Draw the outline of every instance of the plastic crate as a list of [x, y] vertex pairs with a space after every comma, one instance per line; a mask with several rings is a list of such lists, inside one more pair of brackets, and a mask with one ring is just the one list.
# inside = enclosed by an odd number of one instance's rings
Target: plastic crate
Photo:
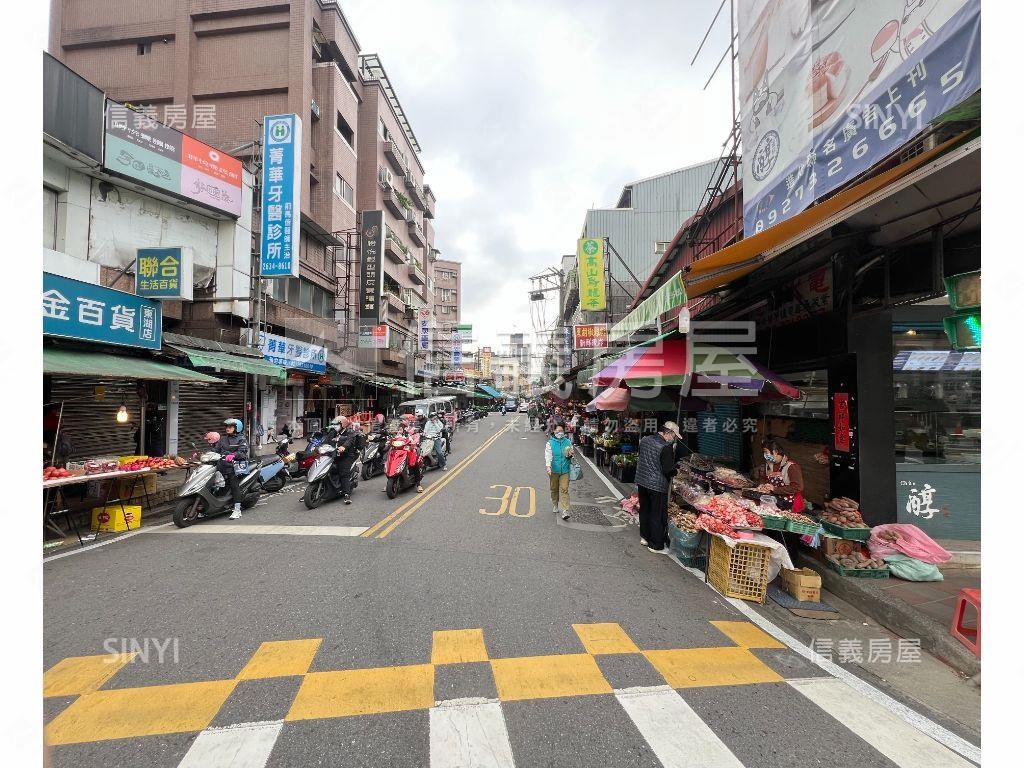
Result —
[[691, 552], [698, 546], [702, 533], [701, 531], [691, 534], [683, 531], [670, 521], [668, 525], [669, 537], [673, 551], [682, 552]]
[[707, 567], [707, 555], [702, 552], [695, 552], [692, 551], [682, 554], [675, 552], [681, 564], [685, 566], [698, 569], [704, 571]]
[[787, 518], [778, 516], [768, 515], [758, 512], [763, 522], [763, 526], [764, 530], [777, 530], [784, 531], [788, 530], [787, 524], [788, 522]]
[[771, 551], [770, 547], [752, 542], [741, 541], [731, 548], [718, 536], [712, 536], [708, 572], [708, 580], [719, 592], [726, 596], [763, 603], [766, 595]]
[[830, 557], [826, 557], [825, 560], [827, 566], [832, 570], [842, 576], [855, 578], [884, 579], [889, 577], [889, 569], [850, 569], [842, 567]]
[[851, 528], [837, 525], [826, 521], [822, 521], [822, 525], [826, 531], [834, 536], [844, 539], [865, 542], [870, 538], [871, 528]]
[[786, 518], [786, 530], [790, 532], [805, 535], [813, 535], [818, 531], [819, 527], [818, 523], [810, 524], [802, 523]]

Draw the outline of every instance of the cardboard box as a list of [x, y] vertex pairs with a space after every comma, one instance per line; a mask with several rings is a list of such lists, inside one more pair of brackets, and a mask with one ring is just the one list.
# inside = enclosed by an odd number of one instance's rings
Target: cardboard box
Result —
[[154, 471], [137, 476], [118, 479], [117, 498], [124, 499], [135, 498], [135, 499], [143, 497], [146, 492], [151, 495], [156, 493], [157, 487], [157, 479]]
[[806, 568], [795, 570], [783, 569], [782, 574], [784, 584], [787, 592], [796, 599], [802, 602], [820, 602], [821, 577], [816, 571]]
[[820, 538], [821, 543], [820, 550], [825, 556], [845, 556], [862, 550], [862, 546], [860, 542], [830, 536], [826, 534], [822, 534]]
[[93, 531], [104, 532], [118, 532], [139, 528], [142, 517], [142, 507], [138, 505], [124, 505], [124, 510], [120, 504], [103, 507], [97, 507], [92, 509], [92, 522], [91, 527]]

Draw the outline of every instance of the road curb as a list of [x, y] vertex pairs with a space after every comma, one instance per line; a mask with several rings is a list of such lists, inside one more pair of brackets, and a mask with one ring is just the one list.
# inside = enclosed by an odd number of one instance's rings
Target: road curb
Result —
[[821, 575], [824, 588], [844, 600], [894, 633], [905, 638], [920, 638], [922, 649], [945, 663], [966, 677], [971, 678], [980, 674], [981, 662], [949, 633], [949, 627], [943, 625], [898, 598], [888, 597], [879, 591], [873, 580], [842, 577], [815, 559], [803, 553], [798, 553], [798, 566], [812, 568]]

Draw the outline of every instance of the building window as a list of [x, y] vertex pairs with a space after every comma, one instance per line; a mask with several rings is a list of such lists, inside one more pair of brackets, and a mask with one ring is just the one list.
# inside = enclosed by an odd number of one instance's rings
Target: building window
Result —
[[390, 136], [389, 132], [384, 122], [383, 117], [380, 117], [379, 120], [378, 130], [380, 135], [383, 139], [388, 140]]
[[141, 56], [146, 55], [150, 55], [152, 52], [152, 45], [151, 41], [146, 43], [137, 43], [137, 55]]
[[57, 212], [58, 193], [54, 190], [44, 186], [43, 189], [43, 247], [56, 250]]
[[665, 253], [670, 245], [670, 241], [656, 241], [654, 251], [655, 255], [661, 255]]
[[340, 112], [337, 114], [336, 129], [350, 146], [354, 147], [354, 132]]
[[336, 173], [335, 177], [334, 190], [335, 194], [339, 196], [349, 204], [354, 207], [354, 191], [350, 184], [344, 179], [340, 173]]

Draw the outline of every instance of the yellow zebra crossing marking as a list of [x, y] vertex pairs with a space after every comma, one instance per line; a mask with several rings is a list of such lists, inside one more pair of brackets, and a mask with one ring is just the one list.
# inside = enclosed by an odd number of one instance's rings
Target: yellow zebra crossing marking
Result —
[[774, 647], [772, 639], [748, 622], [712, 622], [736, 644], [729, 647], [656, 650], [641, 650], [618, 623], [573, 624], [584, 652], [525, 657], [490, 658], [481, 628], [434, 631], [429, 663], [374, 668], [309, 672], [322, 640], [315, 638], [263, 642], [232, 679], [100, 690], [135, 654], [74, 657], [63, 660], [44, 674], [44, 697], [78, 695], [77, 699], [49, 723], [46, 729], [47, 742], [54, 745], [197, 731], [207, 728], [240, 682], [284, 676], [303, 677], [286, 718], [290, 721], [426, 709], [434, 707], [435, 666], [489, 661], [500, 702], [613, 693], [613, 689], [596, 663], [596, 656], [607, 654], [642, 654], [673, 688], [741, 685], [778, 682], [784, 679], [752, 654], [750, 648]]

